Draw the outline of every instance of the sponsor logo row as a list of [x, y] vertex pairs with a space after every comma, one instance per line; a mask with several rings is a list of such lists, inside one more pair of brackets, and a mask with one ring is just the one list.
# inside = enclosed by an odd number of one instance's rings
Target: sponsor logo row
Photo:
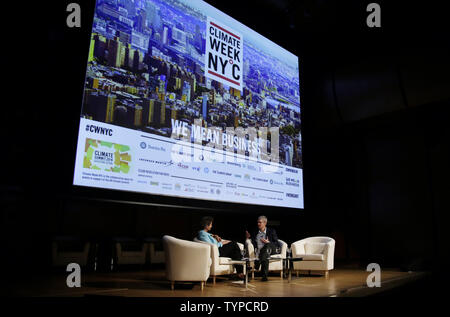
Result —
[[163, 182], [150, 180], [151, 181], [144, 182], [139, 183], [146, 183], [152, 187], [159, 187], [163, 189], [172, 191], [190, 193], [199, 193], [220, 196], [220, 195], [231, 196], [236, 196], [254, 198], [261, 198], [283, 200], [283, 196], [287, 198], [299, 199], [299, 194], [297, 193], [281, 192], [275, 193], [272, 195], [268, 194], [264, 194], [258, 193], [258, 190], [251, 190], [246, 192], [242, 187], [235, 183], [228, 182], [223, 185], [225, 186], [215, 184], [210, 186], [202, 185], [196, 185], [176, 182], [176, 183]]
[[[292, 178], [286, 178], [286, 182], [284, 184], [282, 181], [275, 179], [256, 176], [252, 176], [247, 173], [243, 174], [231, 173], [226, 171], [222, 171], [215, 169], [211, 169], [207, 167], [193, 166], [189, 166], [182, 163], [175, 163], [171, 161], [160, 161], [154, 160], [140, 159], [140, 161], [152, 163], [162, 167], [175, 166], [182, 170], [191, 170], [198, 173], [209, 174], [216, 176], [226, 176], [241, 180], [248, 182], [254, 181], [259, 183], [271, 185], [300, 187], [300, 180]], [[143, 169], [138, 169], [139, 176], [155, 174], [157, 175], [170, 176], [169, 172], [164, 172], [164, 169], [156, 171]]]
[[[159, 167], [168, 167], [173, 166], [181, 170], [191, 170], [198, 173], [209, 174], [216, 176], [222, 176], [233, 177], [237, 179], [242, 179], [248, 182], [253, 181], [272, 185], [300, 187], [300, 180], [290, 177], [285, 177], [285, 183], [279, 180], [270, 178], [266, 178], [259, 176], [253, 176], [248, 173], [241, 174], [239, 173], [232, 173], [228, 171], [224, 171], [207, 167], [195, 166], [190, 166], [184, 163], [176, 163], [172, 161], [164, 161], [160, 160], [148, 159], [141, 158], [140, 161], [145, 163], [149, 163], [155, 165]], [[161, 170], [156, 173], [160, 174], [165, 170]], [[162, 173], [167, 176], [168, 176], [168, 173]]]

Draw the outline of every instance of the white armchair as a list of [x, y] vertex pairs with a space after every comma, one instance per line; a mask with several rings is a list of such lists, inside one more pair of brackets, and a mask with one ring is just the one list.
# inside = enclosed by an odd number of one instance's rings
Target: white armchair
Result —
[[[282, 279], [283, 269], [283, 261], [281, 260], [279, 261], [271, 261], [269, 264], [269, 271], [278, 271], [280, 272], [280, 276]], [[282, 240], [278, 239], [281, 245], [281, 250], [280, 254], [276, 254], [271, 256], [273, 258], [278, 258], [282, 259], [286, 258], [287, 247], [287, 243]], [[246, 239], [246, 244], [248, 252], [250, 258], [256, 258], [256, 256], [253, 244], [252, 244], [250, 239]], [[251, 262], [250, 265], [252, 268], [252, 278], [254, 278], [254, 273], [255, 271], [253, 262]]]
[[[219, 257], [219, 251], [217, 245], [199, 240], [195, 237], [193, 240], [198, 243], [206, 244], [210, 246], [210, 255], [212, 263], [210, 270], [210, 275], [213, 279], [213, 284], [217, 283], [216, 282], [216, 277], [221, 275], [225, 275], [232, 274], [236, 271], [233, 265], [227, 263], [233, 259], [226, 257]], [[243, 250], [244, 246], [240, 243], [237, 243], [240, 249]]]
[[210, 274], [211, 259], [210, 257], [211, 249], [209, 245], [205, 245], [190, 241], [178, 239], [171, 236], [164, 235], [163, 240], [163, 245], [165, 253], [166, 271], [166, 276], [169, 281], [171, 281], [171, 288], [173, 291], [175, 282], [182, 281], [201, 281], [201, 290], [203, 290], [205, 284]]
[[325, 276], [328, 277], [328, 271], [334, 269], [334, 258], [335, 240], [329, 237], [312, 237], [300, 240], [291, 244], [292, 256], [293, 258], [298, 257], [303, 257], [302, 261], [293, 262], [294, 264], [293, 268], [297, 273], [300, 271], [309, 271], [309, 275], [313, 271], [320, 271], [324, 272]]

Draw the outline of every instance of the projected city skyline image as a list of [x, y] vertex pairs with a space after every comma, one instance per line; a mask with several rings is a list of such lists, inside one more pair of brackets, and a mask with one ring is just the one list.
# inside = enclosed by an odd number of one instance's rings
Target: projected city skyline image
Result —
[[[175, 128], [185, 124], [191, 127], [197, 122], [206, 129], [214, 127], [224, 130], [230, 127], [235, 129], [262, 128], [279, 128], [279, 155], [277, 159], [279, 164], [302, 168], [298, 58], [292, 54], [202, 1], [161, 0], [98, 0], [96, 4], [86, 78], [82, 113], [82, 117], [162, 136], [176, 138]], [[234, 65], [242, 75], [242, 89], [233, 88], [227, 81], [212, 80], [205, 71], [208, 58], [206, 51], [208, 40], [207, 21], [208, 17], [216, 19], [228, 27], [239, 30], [243, 38], [242, 53], [243, 59], [240, 65]], [[211, 139], [203, 139], [201, 144], [211, 146]], [[244, 147], [243, 154], [251, 156], [251, 149]], [[270, 135], [268, 140], [264, 140], [270, 150]]]

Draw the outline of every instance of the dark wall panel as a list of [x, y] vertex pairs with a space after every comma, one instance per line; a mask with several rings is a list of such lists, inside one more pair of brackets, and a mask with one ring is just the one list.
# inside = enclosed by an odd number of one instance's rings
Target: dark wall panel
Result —
[[352, 61], [353, 62], [338, 64], [335, 74], [337, 102], [340, 112], [344, 121], [350, 122], [368, 118], [382, 114], [387, 112], [391, 112], [403, 109], [404, 105], [399, 84], [395, 62], [392, 57], [374, 56], [368, 56], [366, 55], [362, 58], [356, 55]]
[[422, 129], [417, 130], [414, 122], [393, 120], [391, 128], [384, 126], [382, 130], [375, 130], [367, 139], [367, 152], [369, 164], [369, 186], [370, 214], [372, 242], [372, 254], [374, 258], [388, 265], [395, 263], [401, 263], [406, 266], [411, 265], [423, 265], [422, 261], [432, 254], [434, 250], [432, 235], [432, 217], [430, 213], [429, 185], [427, 176], [424, 137]]
[[405, 52], [404, 57], [399, 60], [399, 65], [408, 106], [417, 106], [450, 99], [450, 50], [445, 48], [412, 48]]
[[429, 153], [428, 164], [430, 172], [430, 180], [432, 203], [432, 208], [428, 214], [434, 221], [433, 225], [435, 230], [433, 237], [436, 248], [435, 256], [439, 260], [435, 262], [436, 269], [446, 270], [450, 264], [450, 237], [449, 233], [450, 215], [450, 156], [450, 126], [448, 122], [450, 115], [449, 105], [447, 104], [444, 111], [433, 113], [428, 119], [427, 141]]

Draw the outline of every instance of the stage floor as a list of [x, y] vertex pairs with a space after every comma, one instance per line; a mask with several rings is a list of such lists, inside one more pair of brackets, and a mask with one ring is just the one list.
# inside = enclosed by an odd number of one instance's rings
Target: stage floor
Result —
[[215, 285], [209, 280], [202, 292], [200, 288], [200, 283], [177, 283], [174, 291], [171, 291], [169, 282], [165, 280], [165, 271], [160, 269], [133, 271], [125, 271], [109, 273], [82, 273], [81, 288], [67, 288], [66, 283], [67, 273], [56, 273], [46, 276], [36, 277], [26, 282], [18, 282], [12, 285], [8, 292], [10, 296], [26, 296], [39, 297], [44, 296], [61, 297], [106, 296], [141, 297], [317, 297], [340, 296], [365, 296], [388, 290], [418, 280], [428, 274], [424, 272], [404, 272], [393, 269], [382, 270], [380, 288], [367, 288], [366, 280], [369, 273], [361, 269], [348, 269], [342, 268], [330, 271], [328, 279], [323, 276], [314, 276], [302, 275], [298, 278], [294, 275], [290, 283], [276, 274], [270, 275], [268, 282], [262, 282], [260, 276], [250, 281], [247, 289], [242, 285], [227, 277], [218, 277]]

